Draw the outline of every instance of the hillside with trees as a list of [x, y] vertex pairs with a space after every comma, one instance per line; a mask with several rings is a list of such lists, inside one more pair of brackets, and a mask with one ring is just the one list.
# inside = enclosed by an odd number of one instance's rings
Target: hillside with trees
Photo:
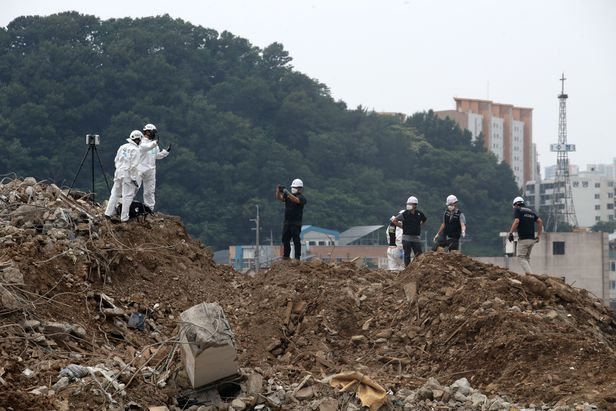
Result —
[[[470, 242], [465, 245], [465, 253], [500, 254], [502, 245], [497, 233], [507, 230], [512, 216], [510, 201], [518, 192], [512, 172], [451, 121], [438, 119], [432, 112], [415, 113], [407, 118], [381, 115], [334, 100], [327, 86], [294, 69], [289, 53], [277, 42], [262, 49], [228, 32], [221, 33], [166, 16], [102, 20], [73, 12], [43, 17], [20, 17], [0, 30], [0, 175], [32, 176], [69, 186], [87, 149], [83, 137], [90, 132], [102, 135], [99, 150], [108, 177], [112, 177], [114, 153], [131, 131], [149, 122], [156, 124], [162, 146], [172, 145], [171, 155], [158, 163], [157, 209], [181, 217], [191, 233], [216, 250], [232, 244], [252, 242], [255, 205], [260, 207], [264, 240], [279, 243], [282, 215], [281, 205], [273, 200], [275, 184], [288, 185], [293, 178], [303, 178], [307, 202], [303, 223], [341, 230], [353, 225], [386, 224], [389, 217], [402, 208], [408, 195], [416, 195], [429, 219], [427, 229], [431, 236], [438, 227], [448, 193], [456, 194], [467, 217]], [[98, 202], [107, 198], [108, 192], [97, 165], [96, 185]], [[87, 190], [91, 182], [88, 168], [81, 172], [75, 186]]]

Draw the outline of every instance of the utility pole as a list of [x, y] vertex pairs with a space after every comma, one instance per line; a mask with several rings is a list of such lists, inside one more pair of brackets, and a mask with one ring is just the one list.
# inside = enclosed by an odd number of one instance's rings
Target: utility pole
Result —
[[567, 135], [566, 102], [568, 96], [564, 91], [564, 82], [566, 79], [563, 72], [561, 79], [561, 92], [558, 96], [559, 102], [559, 111], [558, 144], [551, 144], [551, 151], [557, 153], [557, 160], [556, 175], [554, 180], [553, 197], [550, 212], [546, 226], [546, 231], [557, 232], [559, 223], [566, 223], [576, 228], [578, 224], [574, 206], [569, 171], [569, 165], [568, 152], [574, 152], [576, 149], [575, 144], [567, 144]]
[[256, 205], [256, 219], [251, 219], [249, 220], [255, 222], [256, 226], [255, 228], [251, 228], [251, 230], [255, 230], [256, 232], [256, 236], [255, 255], [254, 253], [255, 261], [255, 270], [258, 274], [259, 270], [260, 262], [259, 239], [260, 223], [259, 211], [259, 207], [260, 206]]

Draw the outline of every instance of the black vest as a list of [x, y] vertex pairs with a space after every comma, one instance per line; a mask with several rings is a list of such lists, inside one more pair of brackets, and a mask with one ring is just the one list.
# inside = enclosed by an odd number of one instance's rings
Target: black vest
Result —
[[444, 234], [450, 237], [459, 239], [461, 235], [461, 231], [460, 216], [461, 212], [458, 208], [452, 212], [448, 210], [444, 212], [444, 221], [443, 221], [445, 225]]
[[421, 234], [421, 222], [425, 221], [425, 217], [421, 211], [417, 210], [413, 213], [409, 210], [405, 210], [403, 213], [402, 229], [404, 235], [410, 235], [417, 236]]

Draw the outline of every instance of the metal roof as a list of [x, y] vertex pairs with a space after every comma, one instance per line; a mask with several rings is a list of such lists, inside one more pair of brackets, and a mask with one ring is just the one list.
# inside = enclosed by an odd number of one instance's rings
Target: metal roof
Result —
[[316, 232], [325, 234], [333, 237], [337, 240], [340, 236], [340, 232], [333, 230], [320, 227], [312, 225], [303, 225], [301, 229], [300, 236], [303, 238], [304, 235], [309, 232]]
[[352, 227], [345, 231], [340, 234], [339, 245], [347, 245], [375, 231], [385, 226], [382, 225], [372, 225], [368, 226], [356, 226]]

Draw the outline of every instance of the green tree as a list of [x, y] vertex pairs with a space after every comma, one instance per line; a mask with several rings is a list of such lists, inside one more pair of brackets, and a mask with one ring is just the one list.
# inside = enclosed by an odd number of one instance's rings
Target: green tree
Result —
[[[398, 117], [383, 116], [360, 107], [349, 109], [343, 101], [334, 101], [327, 86], [293, 69], [291, 56], [279, 42], [261, 49], [232, 34], [197, 26], [168, 16], [102, 20], [70, 11], [46, 17], [20, 17], [0, 31], [0, 172], [28, 175], [69, 185], [87, 148], [83, 141], [86, 133], [102, 134], [102, 142], [98, 149], [109, 178], [113, 173], [113, 156], [132, 130], [154, 122], [162, 146], [173, 144], [172, 154], [158, 164], [157, 209], [181, 216], [189, 232], [214, 248], [253, 241], [252, 219], [259, 204], [264, 236], [279, 241], [283, 206], [272, 198], [275, 184], [288, 185], [295, 176], [304, 179], [308, 201], [303, 222], [340, 230], [353, 225], [386, 224], [390, 216], [401, 210], [408, 195], [416, 195], [429, 219], [426, 229], [434, 233], [442, 218], [445, 196], [456, 193], [468, 220], [470, 241], [464, 248], [469, 253], [498, 254], [502, 251], [498, 232], [506, 229], [511, 217], [510, 199], [518, 192], [510, 168], [485, 151], [480, 139], [472, 143], [470, 134], [450, 120], [441, 120], [431, 111], [414, 114], [405, 121]], [[96, 173], [97, 200], [107, 195], [103, 177]], [[89, 190], [90, 175], [83, 171], [75, 184]]]

